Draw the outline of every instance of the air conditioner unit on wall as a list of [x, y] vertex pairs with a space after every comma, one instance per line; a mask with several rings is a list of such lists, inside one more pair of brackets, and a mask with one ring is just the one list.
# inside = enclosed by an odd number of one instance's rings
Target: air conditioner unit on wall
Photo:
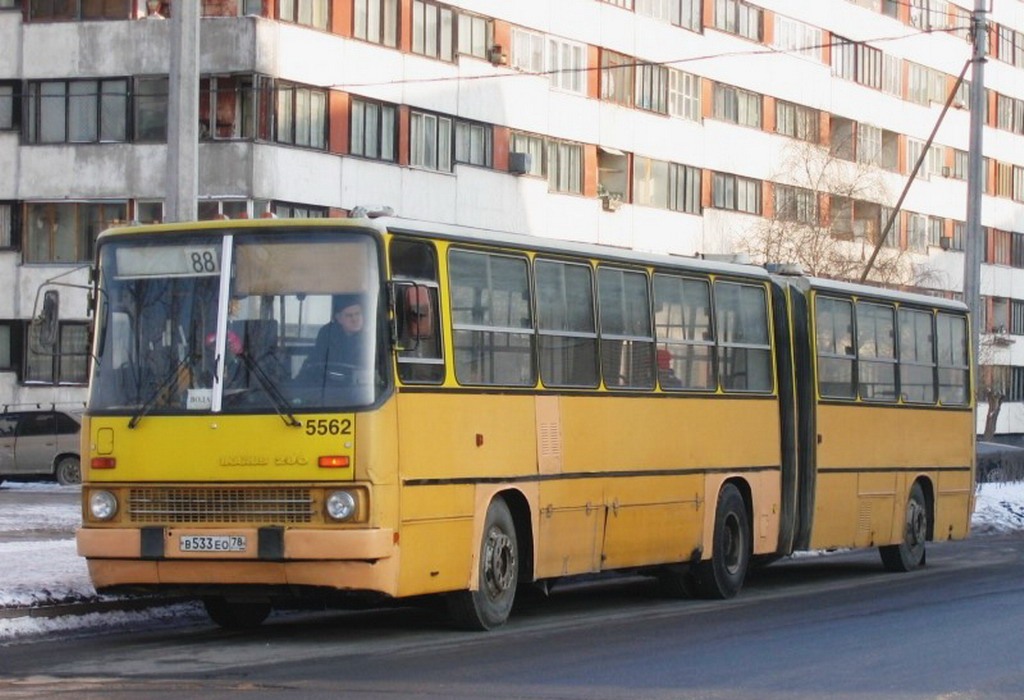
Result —
[[503, 48], [499, 43], [490, 47], [487, 52], [488, 60], [495, 65], [506, 65], [508, 60], [507, 54], [503, 50]]
[[508, 171], [512, 174], [521, 175], [530, 172], [532, 165], [532, 161], [531, 154], [523, 152], [510, 152], [509, 157]]

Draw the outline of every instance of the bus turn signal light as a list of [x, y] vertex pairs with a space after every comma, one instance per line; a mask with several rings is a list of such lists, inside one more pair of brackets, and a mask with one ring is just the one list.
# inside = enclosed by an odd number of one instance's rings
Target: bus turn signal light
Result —
[[112, 469], [116, 467], [116, 458], [112, 457], [94, 457], [91, 461], [91, 468], [96, 469]]
[[350, 461], [348, 456], [320, 456], [318, 460], [318, 464], [320, 468], [345, 468], [349, 467]]

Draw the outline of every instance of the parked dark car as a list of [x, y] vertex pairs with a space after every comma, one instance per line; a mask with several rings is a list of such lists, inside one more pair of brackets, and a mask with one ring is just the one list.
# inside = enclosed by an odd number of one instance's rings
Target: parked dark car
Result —
[[976, 445], [977, 465], [977, 479], [978, 483], [1015, 481], [1024, 480], [1024, 448], [992, 442], [977, 441]]
[[32, 410], [0, 413], [0, 480], [42, 476], [50, 476], [63, 485], [80, 483], [81, 477], [79, 446], [80, 417], [73, 413], [54, 410]]

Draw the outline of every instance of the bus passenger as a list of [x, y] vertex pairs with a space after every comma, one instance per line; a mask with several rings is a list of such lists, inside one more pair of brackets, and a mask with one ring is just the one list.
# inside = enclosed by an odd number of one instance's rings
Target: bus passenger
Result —
[[671, 365], [673, 358], [669, 350], [663, 348], [657, 350], [656, 357], [658, 369], [659, 382], [663, 388], [680, 388], [682, 384], [681, 380], [677, 377]]

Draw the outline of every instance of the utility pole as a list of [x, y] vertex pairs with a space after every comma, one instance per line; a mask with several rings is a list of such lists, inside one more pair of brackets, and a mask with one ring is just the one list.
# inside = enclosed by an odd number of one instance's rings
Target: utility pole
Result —
[[972, 62], [973, 66], [970, 93], [970, 121], [965, 238], [964, 299], [971, 313], [970, 339], [972, 350], [972, 368], [977, 378], [981, 325], [980, 268], [984, 250], [984, 238], [981, 223], [981, 206], [984, 166], [982, 147], [985, 106], [984, 68], [988, 38], [985, 3], [989, 0], [975, 0], [971, 29], [973, 44]]
[[174, 2], [171, 9], [170, 65], [169, 76], [166, 193], [164, 219], [170, 223], [197, 219], [198, 175], [199, 49], [200, 3], [189, 0], [184, 2]]

